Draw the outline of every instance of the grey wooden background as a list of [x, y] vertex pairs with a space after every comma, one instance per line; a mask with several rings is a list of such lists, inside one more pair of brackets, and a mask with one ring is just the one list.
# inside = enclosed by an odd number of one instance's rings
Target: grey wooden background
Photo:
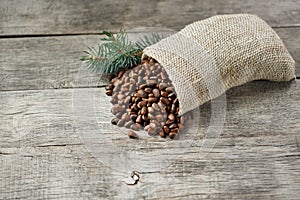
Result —
[[[105, 95], [97, 76], [85, 70], [79, 58], [86, 46], [96, 45], [103, 30], [117, 31], [122, 27], [130, 30], [132, 39], [142, 33], [157, 31], [166, 33], [179, 30], [189, 23], [218, 14], [243, 13], [250, 13], [258, 15], [272, 26], [282, 39], [296, 61], [296, 75], [300, 78], [300, 0], [237, 0], [161, 1], [155, 0], [151, 1], [69, 0], [60, 1], [56, 0], [0, 0], [0, 179], [0, 199], [300, 199], [300, 90], [299, 81], [292, 81], [288, 83], [273, 83], [265, 81], [257, 81], [232, 89], [226, 93], [226, 117], [222, 133], [218, 139], [205, 138], [216, 145], [207, 153], [202, 147], [202, 141], [210, 124], [212, 104], [208, 103], [200, 107], [199, 133], [187, 133], [179, 140], [173, 142], [156, 139], [147, 139], [135, 141], [128, 140], [121, 130], [110, 126], [109, 99]], [[142, 170], [139, 171], [140, 181], [135, 185], [127, 185], [125, 181], [130, 182], [130, 171], [140, 169], [132, 164], [138, 162], [129, 156], [126, 162], [122, 159], [115, 161], [108, 159], [118, 156], [117, 151], [109, 151], [100, 147], [107, 147], [107, 141], [111, 141], [113, 145], [132, 155], [136, 152], [144, 153]], [[89, 138], [89, 134], [97, 132], [98, 128], [99, 134]]]

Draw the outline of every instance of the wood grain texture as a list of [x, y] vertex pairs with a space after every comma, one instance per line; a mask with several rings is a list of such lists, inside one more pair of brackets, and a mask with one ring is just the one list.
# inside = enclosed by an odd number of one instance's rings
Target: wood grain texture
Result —
[[[171, 141], [148, 137], [136, 141], [130, 140], [122, 130], [110, 124], [109, 97], [105, 97], [103, 88], [92, 89], [84, 88], [75, 89], [16, 91], [0, 92], [0, 139], [0, 199], [39, 199], [43, 198], [56, 199], [74, 198], [79, 199], [191, 199], [297, 199], [300, 194], [300, 117], [300, 91], [299, 82], [283, 83], [275, 83], [264, 81], [257, 81], [229, 90], [226, 95], [227, 105], [225, 122], [222, 133], [219, 138], [206, 138], [206, 132], [210, 126], [213, 103], [207, 103], [200, 107], [200, 120], [195, 111], [195, 120], [179, 140]], [[125, 184], [132, 170], [140, 170], [141, 179], [137, 185], [131, 186]], [[137, 151], [148, 157], [138, 162], [130, 159]], [[204, 140], [215, 143], [214, 149], [201, 148]], [[104, 149], [107, 141], [111, 142], [119, 151], [108, 151]], [[120, 157], [118, 165], [107, 157], [114, 158], [120, 150], [125, 153]], [[85, 112], [80, 117], [77, 109]], [[132, 168], [134, 162], [141, 163]], [[156, 165], [160, 161], [162, 170]], [[195, 124], [199, 132], [194, 131]]]
[[[99, 75], [85, 71], [85, 64], [79, 60], [87, 46], [96, 46], [100, 41], [98, 35], [87, 35], [83, 36], [46, 37], [28, 38], [0, 39], [0, 55], [1, 59], [0, 64], [0, 91], [9, 90], [48, 89], [54, 88], [89, 87], [103, 85], [99, 80]], [[300, 49], [298, 44], [300, 43], [300, 28], [280, 28], [275, 30], [283, 40], [288, 49], [291, 53], [296, 62], [296, 74], [300, 77]], [[167, 35], [173, 32], [161, 29], [144, 27], [144, 28], [135, 29], [136, 33], [129, 33], [130, 40], [135, 40], [142, 35], [148, 33], [156, 32]]]
[[296, 63], [296, 76], [299, 77], [300, 77], [300, 46], [298, 45], [300, 41], [300, 37], [296, 35], [299, 34], [300, 36], [300, 28], [292, 29], [294, 28], [277, 28], [279, 29], [275, 29], [275, 30], [279, 36], [283, 41], [289, 52], [292, 56]]
[[[1, 39], [0, 44], [2, 47], [0, 51], [1, 58], [0, 65], [1, 70], [0, 77], [1, 82], [0, 85], [1, 90], [14, 90], [35, 89], [58, 88], [67, 88], [72, 87], [75, 79], [81, 80], [86, 84], [96, 76], [95, 74], [86, 72], [86, 74], [77, 73], [82, 65], [82, 68], [84, 66], [82, 61], [80, 61], [80, 57], [84, 55], [83, 51], [86, 50], [86, 46], [91, 46], [100, 40], [100, 36], [72, 36], [70, 37], [47, 37], [8, 39]], [[78, 82], [78, 87], [84, 86]], [[87, 87], [88, 85], [83, 85]]]
[[[296, 62], [296, 74], [300, 77], [300, 22], [300, 0], [228, 0], [176, 1], [156, 0], [152, 1], [68, 0], [30, 0], [23, 2], [16, 0], [0, 0], [0, 163], [0, 199], [174, 199], [299, 199], [300, 193], [300, 82], [278, 83], [263, 81], [256, 81], [231, 89], [223, 96], [203, 105], [194, 112], [195, 119], [190, 121], [187, 130], [181, 133], [178, 140], [171, 141], [158, 138], [150, 138], [141, 132], [139, 141], [127, 139], [126, 131], [110, 124], [111, 117], [109, 99], [104, 93], [104, 89], [94, 87], [104, 85], [99, 80], [99, 75], [88, 72], [79, 59], [86, 46], [96, 46], [101, 36], [96, 35], [104, 30], [118, 31], [122, 26], [131, 32], [130, 37], [134, 40], [142, 33], [157, 32], [172, 33], [167, 28], [178, 31], [189, 23], [218, 14], [247, 13], [256, 14], [269, 23], [283, 40]], [[135, 185], [127, 185], [126, 182], [131, 182], [130, 173], [134, 170], [139, 171], [140, 181]], [[221, 135], [211, 134], [220, 127], [222, 131]], [[143, 27], [157, 27], [151, 29]], [[225, 119], [224, 125], [220, 124]]]
[[107, 30], [117, 31], [122, 27], [129, 29], [141, 26], [151, 26], [169, 28], [179, 30], [189, 23], [209, 17], [218, 14], [249, 13], [256, 14], [269, 23], [273, 27], [300, 26], [300, 2], [296, 0], [228, 0], [223, 1], [215, 0], [190, 1], [178, 0], [172, 1], [162, 0], [146, 1], [148, 0], [133, 1], [129, 0], [121, 1], [99, 0], [101, 1], [87, 0], [83, 2], [79, 0], [66, 0], [62, 1], [56, 0], [29, 0], [22, 4], [17, 0], [1, 0], [0, 5], [0, 35], [37, 35], [60, 34], [93, 33], [98, 33]]

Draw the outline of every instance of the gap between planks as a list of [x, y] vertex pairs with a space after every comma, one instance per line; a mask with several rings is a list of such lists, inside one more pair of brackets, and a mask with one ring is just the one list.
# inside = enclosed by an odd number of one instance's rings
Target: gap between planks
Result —
[[[104, 36], [103, 32], [84, 32], [80, 33], [71, 33], [53, 34], [27, 34], [21, 35], [23, 34], [17, 35], [0, 35], [0, 39], [5, 39], [22, 38], [36, 38], [41, 37], [39, 38], [48, 37], [55, 37], [74, 36], [78, 36], [91, 35], [95, 35]], [[298, 25], [277, 26], [270, 26], [274, 29], [291, 28], [300, 28], [300, 25], [296, 24]], [[134, 31], [133, 31], [130, 30], [125, 32], [129, 33], [147, 33], [147, 31]], [[114, 34], [118, 33], [116, 31], [112, 31], [113, 35]], [[157, 29], [163, 29], [158, 27], [154, 27]]]

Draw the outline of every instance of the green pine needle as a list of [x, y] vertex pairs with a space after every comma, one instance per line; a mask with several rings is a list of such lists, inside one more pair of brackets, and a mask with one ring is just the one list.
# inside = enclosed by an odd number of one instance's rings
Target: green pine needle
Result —
[[139, 38], [139, 39], [136, 43], [137, 47], [140, 49], [144, 49], [149, 46], [151, 46], [151, 45], [156, 43], [163, 39], [163, 37], [162, 36], [155, 33], [151, 33], [153, 34], [150, 37], [146, 36], [142, 37], [144, 38]]
[[121, 29], [118, 33], [114, 35], [113, 33], [106, 31], [102, 32], [106, 37], [101, 39], [102, 43], [98, 45], [98, 48], [92, 48], [88, 47], [88, 50], [83, 52], [87, 54], [79, 59], [85, 61], [89, 69], [93, 71], [108, 74], [113, 74], [123, 69], [129, 69], [137, 65], [141, 62], [141, 57], [143, 49], [151, 45], [156, 43], [162, 39], [162, 36], [156, 34], [152, 34], [151, 37], [144, 36], [144, 37], [139, 39], [136, 43], [129, 41], [127, 33]]

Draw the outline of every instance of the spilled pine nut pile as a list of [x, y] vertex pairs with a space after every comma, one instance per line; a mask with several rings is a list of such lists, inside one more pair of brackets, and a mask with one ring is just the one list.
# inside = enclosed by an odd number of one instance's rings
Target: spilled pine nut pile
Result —
[[111, 83], [106, 88], [106, 93], [108, 96], [112, 96], [110, 101], [113, 105], [111, 112], [116, 117], [112, 119], [111, 124], [119, 126], [129, 128], [128, 135], [131, 138], [136, 138], [138, 137], [135, 131], [143, 129], [151, 136], [159, 135], [162, 137], [167, 137], [174, 139], [179, 132], [184, 128], [185, 121], [192, 117], [191, 111], [190, 112], [178, 117], [179, 108], [179, 104], [174, 87], [166, 72], [162, 66], [150, 57], [148, 60], [130, 70], [120, 71], [117, 76], [111, 79]]

